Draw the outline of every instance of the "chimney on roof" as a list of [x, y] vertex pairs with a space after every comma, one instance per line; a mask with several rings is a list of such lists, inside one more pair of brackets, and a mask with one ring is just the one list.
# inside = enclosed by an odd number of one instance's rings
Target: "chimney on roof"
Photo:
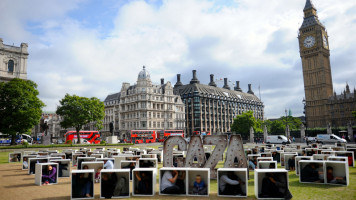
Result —
[[177, 74], [177, 81], [174, 87], [182, 86], [183, 84], [181, 82], [181, 74]]
[[214, 81], [214, 74], [210, 74], [210, 83], [208, 85], [210, 86], [217, 87], [216, 83]]
[[199, 83], [201, 82], [197, 79], [196, 72], [196, 70], [193, 70], [192, 73], [193, 73], [193, 77], [191, 81], [190, 80], [190, 84]]
[[224, 84], [223, 88], [230, 90], [230, 88], [228, 84], [228, 79], [226, 78], [224, 78]]
[[161, 85], [164, 85], [164, 78], [161, 78]]
[[254, 96], [254, 92], [252, 90], [251, 84], [248, 84], [248, 92], [246, 93], [253, 94]]
[[236, 81], [236, 87], [233, 89], [236, 91], [242, 92], [242, 90], [239, 85], [240, 85], [240, 81]]

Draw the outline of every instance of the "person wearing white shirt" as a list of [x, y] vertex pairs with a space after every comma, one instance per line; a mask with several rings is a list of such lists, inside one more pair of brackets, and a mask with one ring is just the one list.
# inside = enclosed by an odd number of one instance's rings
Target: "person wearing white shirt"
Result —
[[240, 183], [244, 184], [244, 182], [242, 181], [235, 175], [233, 171], [229, 171], [227, 175], [225, 174], [220, 177], [219, 178], [219, 191], [220, 195], [241, 195], [242, 193]]
[[112, 161], [110, 160], [106, 160], [104, 161], [105, 165], [104, 163], [104, 169], [114, 169], [114, 165]]
[[174, 171], [165, 171], [161, 179], [160, 189], [161, 193], [168, 194], [180, 194], [184, 193], [184, 180], [185, 174], [183, 171], [181, 177], [179, 177], [179, 174], [177, 170], [172, 170]]

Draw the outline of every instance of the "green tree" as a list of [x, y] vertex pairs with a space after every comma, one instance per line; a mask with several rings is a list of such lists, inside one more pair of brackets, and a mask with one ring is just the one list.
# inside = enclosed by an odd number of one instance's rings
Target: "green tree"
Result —
[[356, 111], [352, 111], [352, 114], [356, 121]]
[[275, 120], [271, 122], [270, 125], [270, 132], [273, 133], [284, 133], [285, 129], [285, 127], [286, 127], [284, 122], [281, 120]]
[[255, 134], [256, 133], [263, 133], [263, 128], [266, 123], [265, 122], [265, 121], [258, 119], [257, 118], [256, 123], [254, 127]]
[[60, 101], [60, 105], [57, 109], [56, 114], [60, 115], [63, 119], [60, 123], [62, 127], [67, 128], [74, 127], [77, 133], [78, 143], [80, 143], [80, 136], [79, 131], [82, 129], [83, 125], [93, 122], [99, 131], [103, 126], [102, 121], [105, 115], [104, 103], [95, 97], [89, 98], [66, 94], [64, 98]]
[[231, 126], [231, 131], [240, 134], [244, 137], [245, 137], [249, 136], [250, 128], [251, 127], [253, 127], [256, 132], [256, 129], [258, 124], [256, 119], [254, 118], [253, 113], [252, 111], [248, 111], [246, 112], [245, 112], [240, 115], [236, 116], [236, 118], [234, 118], [234, 121], [232, 125]]
[[271, 121], [267, 123], [266, 123], [269, 127], [269, 132], [274, 133], [284, 133], [286, 128], [286, 126], [288, 123], [290, 131], [291, 130], [295, 130], [300, 129], [300, 127], [302, 123], [302, 121], [298, 118], [290, 116], [286, 117], [282, 117], [277, 120]]
[[289, 125], [289, 129], [292, 130], [296, 130], [300, 129], [300, 127], [302, 123], [301, 119], [299, 118], [294, 117], [290, 116], [286, 117], [288, 118], [284, 117], [281, 117], [280, 119], [284, 124], [288, 124]]
[[28, 80], [24, 80], [16, 78], [6, 83], [0, 81], [0, 132], [11, 135], [12, 137], [11, 145], [16, 144], [16, 134], [24, 133], [30, 131], [37, 123], [38, 125], [42, 113], [42, 109], [45, 105], [38, 97], [39, 93], [37, 89], [37, 85], [32, 81]]
[[268, 120], [264, 120], [262, 123], [262, 129], [263, 131], [263, 126], [266, 126], [267, 128], [267, 132], [270, 133], [271, 131], [271, 127], [272, 121]]

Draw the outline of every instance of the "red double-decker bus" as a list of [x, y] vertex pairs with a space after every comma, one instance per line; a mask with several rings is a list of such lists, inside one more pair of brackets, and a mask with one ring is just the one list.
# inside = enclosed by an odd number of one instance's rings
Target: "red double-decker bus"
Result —
[[164, 131], [159, 131], [157, 135], [158, 139], [159, 142], [163, 142], [170, 136], [180, 136], [184, 138], [184, 131], [182, 130], [162, 130]]
[[156, 142], [157, 135], [155, 130], [131, 130], [131, 142], [135, 144], [136, 143], [152, 143]]
[[[91, 144], [100, 144], [100, 135], [98, 131], [80, 131], [80, 137], [81, 141], [84, 140]], [[73, 144], [73, 140], [76, 141], [78, 140], [76, 131], [68, 131], [64, 136], [66, 140], [66, 144], [68, 141], [72, 141]]]

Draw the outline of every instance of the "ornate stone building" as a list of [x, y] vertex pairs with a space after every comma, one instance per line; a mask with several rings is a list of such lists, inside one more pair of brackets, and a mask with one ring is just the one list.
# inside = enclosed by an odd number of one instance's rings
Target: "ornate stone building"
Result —
[[[62, 128], [60, 125], [62, 118], [59, 116], [54, 112], [46, 112], [46, 111], [42, 113], [41, 118], [43, 118], [46, 123], [47, 121], [48, 128], [47, 133], [53, 137], [63, 138], [65, 131], [64, 132], [62, 131], [61, 133]], [[31, 132], [32, 136], [36, 138], [41, 135], [41, 132], [40, 123], [36, 125], [35, 125]]]
[[27, 79], [27, 67], [28, 49], [27, 51], [28, 45], [25, 43], [21, 43], [20, 47], [9, 45], [3, 44], [3, 41], [1, 37], [0, 40], [0, 82], [5, 82], [9, 81], [14, 78]]
[[107, 136], [111, 135], [110, 130], [110, 124], [112, 121], [113, 125], [113, 131], [115, 135], [118, 135], [119, 134], [120, 126], [119, 114], [120, 110], [120, 97], [121, 93], [119, 92], [120, 93], [116, 93], [108, 95], [104, 101], [105, 109], [105, 117], [103, 121], [103, 128], [101, 131], [103, 135], [107, 135]]
[[354, 106], [355, 97], [350, 91], [340, 95], [333, 94], [333, 87], [330, 61], [329, 38], [325, 27], [318, 19], [317, 11], [311, 0], [307, 0], [304, 9], [304, 20], [302, 25], [299, 30], [299, 42], [300, 54], [302, 62], [305, 96], [306, 103], [305, 110], [307, 127], [311, 128], [318, 127], [326, 127], [330, 122], [332, 126], [346, 126], [352, 120], [355, 122], [351, 117], [351, 111], [356, 108]]
[[184, 105], [180, 97], [173, 94], [173, 88], [170, 82], [164, 83], [164, 79], [161, 79], [161, 84], [159, 85], [152, 84], [149, 73], [144, 66], [139, 74], [135, 85], [131, 85], [128, 83], [123, 83], [120, 94], [119, 111], [120, 132], [123, 134], [129, 133], [130, 130], [164, 130], [168, 129], [177, 130], [185, 130], [185, 114]]
[[251, 88], [251, 84], [248, 85], [248, 92], [245, 94], [239, 86], [239, 81], [236, 82], [236, 87], [232, 89], [229, 87], [227, 78], [224, 79], [224, 84], [223, 88], [218, 88], [214, 81], [214, 75], [210, 75], [210, 83], [207, 85], [201, 84], [196, 75], [196, 70], [193, 70], [193, 77], [189, 84], [183, 85], [180, 80], [180, 74], [177, 75], [177, 82], [174, 87], [174, 94], [181, 96], [182, 99], [185, 105], [187, 134], [192, 134], [194, 131], [216, 133], [214, 132], [229, 132], [234, 118], [246, 111], [253, 111], [255, 118], [263, 120], [264, 114], [264, 106], [260, 99], [255, 95]]
[[351, 93], [350, 89], [348, 84], [347, 83], [346, 88], [342, 94], [338, 95], [335, 92], [334, 95], [330, 97], [329, 98], [327, 105], [328, 113], [328, 121], [332, 123], [330, 124], [335, 127], [346, 126], [347, 126], [349, 122], [352, 125], [356, 125], [355, 119], [354, 118], [352, 114], [352, 111], [356, 111], [356, 89], [353, 90], [353, 93]]

